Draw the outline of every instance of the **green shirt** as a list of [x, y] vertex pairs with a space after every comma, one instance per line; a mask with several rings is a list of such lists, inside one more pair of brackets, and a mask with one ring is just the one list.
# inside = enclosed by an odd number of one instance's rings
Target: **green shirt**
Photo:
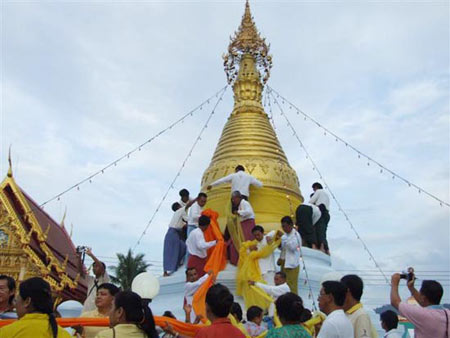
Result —
[[312, 338], [311, 336], [301, 325], [297, 324], [292, 324], [294, 325], [286, 325], [279, 328], [274, 328], [270, 330], [269, 331], [266, 337], [267, 338]]

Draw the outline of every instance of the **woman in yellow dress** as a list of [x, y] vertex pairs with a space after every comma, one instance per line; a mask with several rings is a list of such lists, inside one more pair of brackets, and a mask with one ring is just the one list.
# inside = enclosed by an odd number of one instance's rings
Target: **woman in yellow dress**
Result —
[[58, 326], [53, 311], [53, 307], [54, 303], [52, 299], [50, 285], [40, 277], [33, 277], [22, 282], [19, 287], [19, 292], [16, 298], [16, 309], [19, 320], [0, 329], [0, 337], [17, 338], [27, 338], [31, 337], [50, 338], [70, 338], [70, 334], [62, 328]]

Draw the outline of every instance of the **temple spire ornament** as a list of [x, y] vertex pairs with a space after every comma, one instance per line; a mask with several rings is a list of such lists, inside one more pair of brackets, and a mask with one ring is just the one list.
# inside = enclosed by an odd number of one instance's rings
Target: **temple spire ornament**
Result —
[[[248, 173], [260, 180], [264, 186], [258, 189], [251, 188], [249, 200], [256, 215], [256, 222], [269, 230], [278, 229], [280, 220], [284, 216], [293, 214], [297, 206], [303, 201], [296, 172], [290, 165], [262, 104], [262, 96], [264, 85], [269, 77], [272, 64], [272, 58], [269, 54], [269, 46], [260, 35], [252, 18], [248, 1], [247, 1], [241, 23], [237, 31], [231, 38], [227, 54], [223, 56], [228, 83], [232, 85], [234, 94], [234, 107], [225, 125], [209, 166], [204, 173], [201, 184], [203, 191], [212, 183], [218, 179], [234, 172], [237, 165], [243, 165]], [[214, 186], [208, 193], [208, 206], [219, 213], [219, 223], [223, 230], [226, 223], [231, 191], [229, 185]]]
[[238, 76], [242, 60], [245, 55], [249, 55], [252, 56], [255, 62], [256, 69], [263, 75], [262, 82], [264, 84], [266, 83], [270, 75], [270, 70], [272, 66], [272, 57], [269, 53], [270, 45], [266, 44], [265, 39], [261, 37], [251, 15], [249, 2], [246, 0], [245, 11], [240, 25], [238, 29], [230, 39], [230, 43], [228, 47], [228, 53], [223, 55], [224, 63], [224, 69], [227, 76], [228, 83], [231, 84], [235, 82]]
[[12, 169], [11, 151], [11, 145], [9, 148], [8, 159], [8, 163], [9, 165], [7, 175], [8, 177], [12, 177], [13, 176]]

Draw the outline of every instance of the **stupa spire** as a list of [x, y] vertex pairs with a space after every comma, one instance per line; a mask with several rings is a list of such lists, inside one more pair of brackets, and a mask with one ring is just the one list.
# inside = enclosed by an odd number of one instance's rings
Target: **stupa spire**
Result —
[[[256, 222], [264, 226], [268, 230], [278, 228], [281, 217], [288, 215], [292, 215], [296, 207], [303, 199], [300, 192], [298, 179], [296, 173], [291, 167], [265, 111], [261, 101], [264, 84], [269, 78], [272, 59], [269, 53], [269, 47], [259, 33], [250, 12], [250, 6], [247, 0], [245, 7], [245, 11], [239, 28], [231, 38], [228, 48], [228, 53], [223, 56], [225, 70], [228, 81], [233, 87], [235, 101], [233, 110], [225, 125], [210, 164], [204, 173], [202, 180], [203, 190], [215, 180], [234, 172], [236, 165], [243, 165], [246, 171], [258, 179], [265, 185], [261, 188], [250, 192], [250, 200], [256, 215]], [[208, 207], [218, 211], [220, 216], [219, 223], [223, 227], [226, 223], [227, 208], [230, 198], [230, 187], [221, 185], [212, 188], [208, 193]]]
[[261, 37], [251, 14], [249, 1], [247, 0], [245, 6], [245, 11], [240, 25], [238, 29], [230, 39], [230, 43], [228, 47], [228, 53], [223, 55], [224, 63], [224, 67], [227, 77], [228, 83], [231, 84], [235, 81], [239, 74], [239, 69], [244, 56], [249, 55], [253, 57], [256, 69], [263, 74], [262, 83], [265, 84], [270, 76], [270, 70], [272, 66], [272, 57], [269, 53], [270, 45], [266, 44], [265, 38]]

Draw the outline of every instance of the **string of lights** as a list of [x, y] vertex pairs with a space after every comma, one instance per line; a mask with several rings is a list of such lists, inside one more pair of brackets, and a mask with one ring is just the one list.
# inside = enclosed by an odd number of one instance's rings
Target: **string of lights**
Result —
[[111, 168], [116, 166], [122, 160], [130, 158], [131, 155], [137, 152], [160, 136], [174, 127], [180, 123], [183, 123], [185, 119], [192, 115], [198, 110], [202, 110], [205, 104], [209, 104], [212, 99], [225, 92], [227, 85], [214, 94], [187, 113], [175, 121], [167, 127], [123, 155], [87, 177], [69, 187], [63, 191], [47, 200], [40, 205], [41, 209], [42, 208], [49, 203], [55, 200], [59, 200], [62, 196], [75, 189], [80, 190], [80, 186], [87, 182], [92, 183], [92, 179], [97, 176], [104, 173], [107, 170]]
[[358, 158], [363, 158], [367, 160], [367, 164], [369, 167], [371, 163], [378, 167], [381, 174], [385, 172], [392, 175], [392, 180], [396, 178], [408, 185], [408, 187], [412, 187], [416, 189], [420, 193], [424, 193], [424, 194], [440, 203], [440, 206], [444, 206], [450, 207], [450, 203], [443, 200], [414, 183], [405, 178], [399, 174], [388, 168], [372, 157], [363, 152], [352, 145], [342, 138], [331, 131], [312, 117], [293, 104], [292, 102], [288, 100], [271, 87], [267, 86], [268, 90], [274, 94], [276, 94], [277, 98], [282, 99], [282, 104], [289, 103], [289, 109], [294, 108], [298, 116], [303, 114], [304, 120], [308, 120], [323, 130], [325, 136], [328, 134], [335, 138], [336, 142], [340, 142], [350, 149], [357, 153]]
[[148, 229], [152, 223], [156, 215], [159, 211], [163, 203], [167, 197], [169, 193], [174, 187], [174, 185], [180, 175], [186, 164], [188, 160], [191, 156], [193, 151], [200, 140], [203, 133], [206, 129], [213, 115], [214, 115], [218, 105], [222, 100], [228, 86], [228, 85], [223, 88], [221, 93], [206, 121], [201, 130], [199, 134], [195, 140], [187, 155], [184, 159], [177, 173], [171, 182], [162, 198], [143, 231], [140, 236], [134, 247], [134, 250], [139, 245], [142, 239], [145, 235]]
[[268, 93], [272, 98], [274, 103], [276, 104], [280, 111], [280, 113], [286, 121], [288, 126], [292, 131], [294, 136], [297, 140], [300, 146], [306, 154], [306, 158], [310, 161], [313, 170], [317, 172], [319, 177], [322, 181], [333, 199], [338, 207], [339, 211], [343, 214], [346, 220], [355, 234], [357, 238], [362, 244], [364, 249], [369, 255], [369, 260], [372, 260], [378, 270], [382, 275], [387, 283], [390, 284], [389, 280], [383, 271], [371, 252], [364, 241], [360, 236], [358, 232], [350, 219], [326, 181], [303, 143], [300, 139], [295, 129], [286, 115], [282, 107], [273, 93], [271, 89], [269, 89]]
[[[128, 159], [131, 155], [137, 151], [141, 151], [141, 149], [166, 132], [171, 129], [179, 123], [183, 123], [185, 119], [192, 115], [198, 110], [202, 110], [204, 106], [210, 104], [210, 102], [214, 97], [218, 97], [218, 95], [225, 92], [227, 85], [205, 100], [193, 109], [175, 121], [167, 127], [159, 132], [149, 139], [139, 145], [130, 151], [120, 157], [114, 161], [105, 166], [101, 169], [75, 184], [42, 203], [40, 206], [42, 208], [49, 203], [55, 200], [60, 200], [61, 197], [66, 194], [72, 190], [76, 189], [79, 191], [81, 185], [87, 182], [92, 183], [92, 179], [96, 176], [104, 173], [108, 169], [114, 166], [117, 166], [117, 162], [118, 163], [126, 158]], [[25, 219], [29, 215], [33, 213], [33, 209], [31, 209], [20, 216]], [[12, 218], [6, 222], [0, 225], [2, 226], [10, 225], [9, 224], [15, 220]]]
[[[314, 310], [317, 310], [316, 299], [314, 296], [313, 291], [306, 266], [306, 263], [303, 256], [303, 252], [300, 246], [300, 256], [303, 263], [303, 267], [302, 268], [305, 274], [306, 279], [305, 280], [305, 284], [309, 290], [308, 298], [312, 300]], [[264, 97], [264, 104], [266, 108], [268, 107], [270, 114], [269, 119], [271, 120], [274, 131], [276, 128], [273, 116], [272, 106], [271, 101], [267, 91]], [[278, 158], [278, 162], [280, 170], [280, 174], [283, 179], [283, 185], [285, 189], [286, 187], [285, 176], [281, 172], [282, 169], [281, 154]], [[289, 203], [290, 214], [292, 218], [294, 213], [292, 203], [292, 201], [290, 196], [287, 192], [286, 197]]]

